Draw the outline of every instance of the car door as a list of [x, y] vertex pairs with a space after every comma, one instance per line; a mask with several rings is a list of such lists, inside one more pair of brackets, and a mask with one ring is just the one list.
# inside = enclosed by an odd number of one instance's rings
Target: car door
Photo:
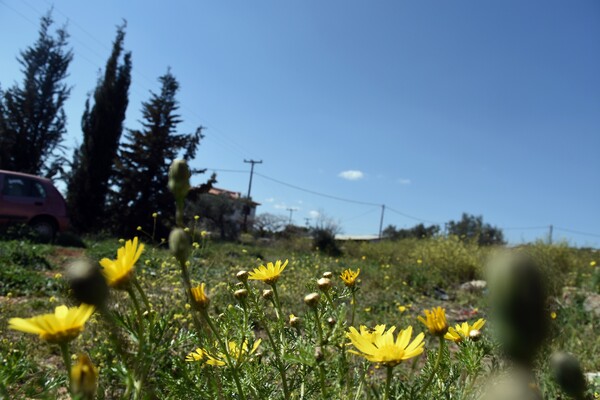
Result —
[[44, 211], [46, 194], [42, 185], [33, 179], [21, 176], [4, 173], [1, 177], [2, 181], [2, 185], [0, 193], [0, 218], [4, 221], [9, 222], [26, 223], [33, 217]]

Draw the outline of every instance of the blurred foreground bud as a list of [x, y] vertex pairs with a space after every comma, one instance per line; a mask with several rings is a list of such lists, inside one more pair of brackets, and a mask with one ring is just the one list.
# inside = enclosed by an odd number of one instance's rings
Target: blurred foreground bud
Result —
[[169, 169], [168, 178], [168, 187], [177, 201], [182, 201], [186, 196], [190, 188], [189, 180], [190, 180], [191, 173], [186, 161], [182, 159], [175, 159], [172, 163]]
[[496, 328], [502, 349], [507, 356], [515, 361], [527, 366], [531, 364], [548, 331], [548, 314], [545, 309], [546, 289], [541, 271], [531, 258], [522, 253], [506, 253], [493, 260], [488, 267], [491, 311], [496, 320]]
[[551, 356], [550, 363], [553, 378], [560, 386], [563, 391], [569, 395], [577, 399], [585, 399], [586, 383], [585, 377], [578, 360], [572, 354], [564, 352], [556, 352]]
[[514, 368], [505, 375], [500, 377], [488, 384], [487, 390], [482, 398], [484, 400], [543, 400], [540, 390], [535, 382], [533, 374], [525, 369], [521, 368]]
[[318, 304], [320, 297], [318, 293], [312, 293], [305, 296], [304, 299], [305, 304], [312, 308], [316, 307]]
[[81, 259], [75, 261], [67, 267], [67, 277], [74, 296], [78, 301], [98, 307], [102, 308], [108, 296], [108, 286], [98, 264], [93, 263], [89, 260], [85, 259]]
[[93, 364], [88, 355], [84, 353], [80, 353], [78, 356], [78, 362], [72, 367], [70, 372], [71, 380], [71, 388], [72, 394], [76, 396], [79, 399], [90, 400], [94, 399], [97, 390], [98, 374], [98, 369]]
[[181, 263], [185, 263], [188, 259], [191, 253], [190, 239], [183, 229], [179, 228], [174, 228], [171, 232], [169, 236], [169, 247], [171, 251], [177, 260]]
[[333, 275], [333, 273], [329, 271], [325, 272], [324, 272], [322, 276], [324, 277], [322, 278], [332, 279]]

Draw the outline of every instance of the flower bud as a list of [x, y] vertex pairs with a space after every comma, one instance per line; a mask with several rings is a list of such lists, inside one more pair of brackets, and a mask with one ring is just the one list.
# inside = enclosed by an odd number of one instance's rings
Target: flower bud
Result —
[[244, 270], [240, 270], [236, 275], [236, 278], [241, 282], [247, 282], [248, 278], [248, 272]]
[[321, 362], [324, 358], [324, 354], [322, 348], [319, 346], [315, 348], [314, 356], [316, 361], [319, 362]]
[[301, 320], [301, 319], [293, 314], [291, 314], [289, 318], [290, 327], [297, 328], [300, 326]]
[[189, 178], [190, 180], [191, 173], [186, 161], [182, 159], [175, 159], [172, 163], [169, 169], [168, 178], [168, 185], [169, 189], [173, 194], [177, 201], [184, 200], [190, 188]]
[[324, 278], [331, 279], [333, 277], [333, 273], [329, 271], [325, 272], [324, 272], [322, 276]]
[[78, 301], [102, 308], [108, 296], [108, 286], [105, 279], [100, 270], [100, 266], [86, 259], [80, 259], [70, 264], [67, 270], [67, 277], [74, 296]]
[[481, 331], [476, 329], [474, 329], [469, 332], [469, 339], [475, 342], [479, 341], [481, 338]]
[[243, 300], [248, 296], [248, 292], [247, 289], [243, 288], [245, 289], [239, 289], [234, 292], [234, 297], [239, 300]]
[[312, 308], [316, 307], [318, 305], [320, 297], [318, 293], [312, 293], [305, 296], [304, 299], [305, 304]]
[[328, 325], [331, 327], [335, 326], [336, 322], [336, 319], [332, 317], [329, 317], [327, 320]]
[[78, 362], [72, 367], [70, 372], [71, 380], [71, 388], [72, 394], [86, 400], [94, 398], [97, 389], [98, 375], [98, 369], [93, 364], [88, 355], [84, 353], [80, 353], [78, 357]]
[[183, 229], [179, 228], [174, 228], [171, 232], [169, 236], [169, 247], [171, 251], [177, 260], [181, 263], [185, 263], [188, 259], [191, 253], [190, 239]]
[[264, 289], [262, 293], [262, 295], [263, 299], [268, 300], [272, 299], [273, 297], [273, 290], [271, 289]]
[[586, 381], [579, 362], [572, 354], [564, 352], [556, 352], [551, 357], [550, 364], [553, 378], [560, 386], [565, 393], [575, 398], [584, 398], [584, 393], [586, 390]]
[[322, 292], [326, 292], [330, 290], [332, 286], [332, 283], [330, 279], [326, 278], [320, 278], [317, 282], [319, 288]]

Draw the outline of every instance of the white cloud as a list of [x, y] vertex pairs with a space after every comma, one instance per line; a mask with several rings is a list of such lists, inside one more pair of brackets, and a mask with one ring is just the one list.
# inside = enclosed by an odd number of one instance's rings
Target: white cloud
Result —
[[315, 219], [319, 217], [320, 215], [320, 213], [319, 212], [315, 210], [312, 210], [308, 212], [309, 217]]
[[409, 179], [405, 178], [401, 178], [397, 180], [398, 183], [404, 185], [408, 185], [412, 183], [413, 182]]
[[264, 202], [269, 203], [273, 203], [275, 200], [275, 198], [271, 197], [264, 200], [266, 201]]
[[276, 209], [282, 210], [287, 208], [287, 206], [283, 203], [277, 203], [279, 204], [275, 204], [272, 206]]
[[340, 177], [347, 180], [359, 180], [363, 178], [365, 174], [361, 171], [357, 170], [348, 170], [340, 173], [337, 175]]

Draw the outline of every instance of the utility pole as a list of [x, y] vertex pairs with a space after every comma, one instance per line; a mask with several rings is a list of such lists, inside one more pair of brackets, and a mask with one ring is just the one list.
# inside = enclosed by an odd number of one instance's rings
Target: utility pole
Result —
[[549, 233], [548, 240], [550, 245], [552, 244], [553, 238], [553, 225], [551, 225], [553, 224], [549, 225]]
[[381, 213], [379, 229], [379, 238], [380, 240], [382, 239], [382, 235], [384, 216], [385, 208], [385, 204], [382, 204], [381, 207]]
[[291, 225], [292, 223], [292, 216], [294, 211], [296, 211], [296, 209], [294, 208], [286, 208], [286, 210], [290, 212], [289, 220], [288, 225]]
[[247, 233], [247, 221], [250, 210], [250, 206], [249, 202], [251, 201], [251, 191], [253, 175], [254, 167], [255, 164], [262, 164], [262, 160], [257, 161], [255, 160], [248, 160], [244, 159], [244, 163], [250, 163], [251, 167], [249, 183], [247, 198], [248, 204], [246, 204], [244, 208], [244, 212], [243, 231]]

